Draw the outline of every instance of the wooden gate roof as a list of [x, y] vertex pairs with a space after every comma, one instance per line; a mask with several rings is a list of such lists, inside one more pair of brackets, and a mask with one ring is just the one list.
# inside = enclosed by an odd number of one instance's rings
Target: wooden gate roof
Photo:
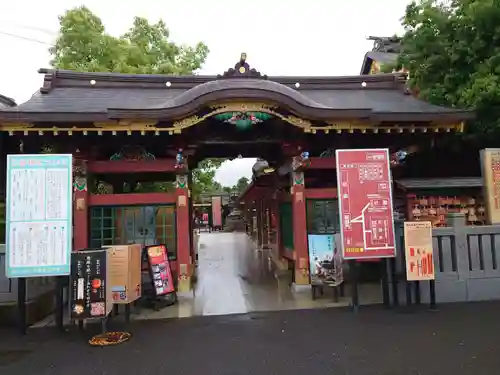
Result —
[[406, 77], [405, 73], [381, 74], [366, 76], [315, 77], [306, 76], [288, 77], [268, 77], [250, 68], [243, 58], [231, 69], [218, 76], [193, 75], [189, 76], [139, 75], [112, 73], [86, 73], [70, 71], [43, 69], [39, 71], [44, 77], [43, 87], [28, 101], [17, 106], [0, 108], [0, 122], [73, 123], [145, 118], [166, 121], [178, 119], [193, 114], [210, 104], [232, 100], [270, 102], [298, 116], [312, 120], [363, 119], [376, 123], [385, 122], [460, 122], [473, 117], [473, 112], [436, 106], [420, 100], [410, 94], [406, 86]]

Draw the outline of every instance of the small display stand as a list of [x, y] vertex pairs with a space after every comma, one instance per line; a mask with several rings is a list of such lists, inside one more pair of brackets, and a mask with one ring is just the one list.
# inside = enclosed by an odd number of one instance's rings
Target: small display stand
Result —
[[131, 312], [131, 304], [141, 297], [142, 293], [141, 276], [141, 258], [142, 246], [138, 244], [130, 245], [114, 245], [107, 247], [109, 252], [109, 271], [108, 282], [111, 288], [113, 302], [115, 306], [115, 314], [118, 314], [118, 305], [125, 305], [125, 321], [129, 323]]
[[72, 320], [79, 322], [79, 325], [82, 329], [84, 320], [100, 320], [101, 324], [101, 333], [93, 337], [89, 340], [89, 344], [95, 346], [106, 346], [119, 344], [130, 339], [131, 334], [127, 332], [107, 332], [106, 327], [106, 323], [113, 306], [111, 287], [109, 280], [110, 253], [107, 249], [102, 248], [90, 250], [79, 251], [71, 253], [70, 312], [70, 316]]
[[151, 281], [151, 288], [144, 287], [143, 295], [148, 303], [157, 311], [167, 306], [171, 306], [177, 302], [177, 298], [175, 286], [169, 261], [166, 246], [162, 244], [145, 247], [145, 254], [147, 258], [148, 271]]

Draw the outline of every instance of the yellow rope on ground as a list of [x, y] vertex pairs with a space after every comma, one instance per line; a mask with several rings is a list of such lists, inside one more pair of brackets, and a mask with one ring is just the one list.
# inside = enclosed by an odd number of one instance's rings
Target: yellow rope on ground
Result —
[[127, 332], [105, 332], [107, 333], [97, 335], [93, 337], [89, 341], [90, 346], [106, 346], [117, 345], [127, 341], [132, 337], [131, 333]]

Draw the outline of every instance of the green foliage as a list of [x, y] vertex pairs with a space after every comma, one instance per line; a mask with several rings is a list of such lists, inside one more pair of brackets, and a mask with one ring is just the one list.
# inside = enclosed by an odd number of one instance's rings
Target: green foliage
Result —
[[121, 37], [115, 37], [106, 33], [104, 26], [100, 18], [94, 14], [85, 5], [67, 11], [59, 17], [60, 27], [60, 33], [55, 45], [49, 50], [53, 58], [51, 63], [54, 68], [91, 72], [109, 72], [155, 74], [191, 74], [200, 67], [205, 61], [209, 51], [207, 46], [201, 42], [194, 46], [180, 46], [169, 40], [169, 32], [163, 20], [151, 25], [145, 18], [135, 17], [133, 24], [129, 31]]
[[398, 63], [396, 62], [392, 63], [385, 63], [380, 65], [380, 73], [393, 73], [393, 72], [398, 70]]
[[194, 169], [192, 173], [193, 184], [192, 189], [192, 197], [195, 202], [200, 200], [198, 199], [202, 193], [209, 194], [217, 193], [222, 191], [222, 185], [215, 180], [215, 175], [216, 171], [224, 161], [226, 159], [211, 158], [213, 159], [206, 159], [202, 161], [198, 164], [198, 168]]
[[[184, 75], [191, 74], [202, 66], [206, 59], [209, 52], [208, 47], [201, 42], [194, 46], [180, 46], [169, 40], [169, 32], [163, 20], [151, 25], [146, 18], [135, 17], [133, 24], [127, 33], [119, 37], [115, 37], [106, 33], [105, 28], [100, 18], [94, 14], [85, 5], [67, 11], [59, 17], [60, 27], [59, 36], [54, 47], [49, 50], [52, 56], [51, 64], [54, 68], [90, 72], [112, 72], [138, 74], [165, 74]], [[200, 164], [198, 169], [193, 170], [193, 194], [195, 198], [202, 192], [210, 193], [221, 190], [221, 186], [214, 179], [216, 170], [224, 159], [207, 159]], [[138, 191], [144, 192], [157, 191], [172, 191], [173, 187], [171, 182], [163, 183], [144, 183], [137, 187]]]
[[500, 127], [500, 0], [457, 0], [449, 1], [425, 0], [418, 3], [414, 1], [408, 5], [402, 23], [406, 30], [402, 42], [403, 50], [398, 62], [410, 71], [411, 76], [410, 84], [421, 98], [435, 104], [476, 110], [477, 119], [469, 129], [475, 133], [487, 133]]
[[233, 191], [239, 194], [243, 193], [249, 185], [250, 183], [249, 179], [246, 177], [241, 177], [237, 182], [235, 186], [233, 187]]

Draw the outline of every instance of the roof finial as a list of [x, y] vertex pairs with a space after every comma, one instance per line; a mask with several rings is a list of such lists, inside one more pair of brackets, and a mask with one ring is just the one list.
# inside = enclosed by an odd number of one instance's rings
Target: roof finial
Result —
[[240, 56], [240, 60], [236, 64], [234, 68], [230, 68], [222, 75], [218, 75], [218, 78], [250, 78], [267, 79], [267, 76], [263, 75], [255, 69], [251, 68], [247, 62], [247, 56], [246, 52], [242, 52]]

